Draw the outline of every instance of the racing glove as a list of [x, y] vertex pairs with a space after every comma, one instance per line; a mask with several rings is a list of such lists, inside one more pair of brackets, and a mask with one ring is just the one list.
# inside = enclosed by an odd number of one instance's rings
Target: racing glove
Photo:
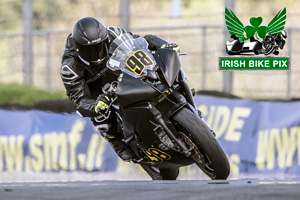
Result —
[[104, 114], [106, 113], [110, 103], [114, 100], [112, 94], [110, 93], [106, 93], [108, 94], [103, 94], [99, 95], [96, 101], [95, 108], [95, 112], [98, 113]]
[[174, 43], [168, 43], [163, 45], [162, 44], [161, 48], [167, 48], [172, 49], [178, 52], [179, 54], [180, 52], [180, 48], [178, 44]]

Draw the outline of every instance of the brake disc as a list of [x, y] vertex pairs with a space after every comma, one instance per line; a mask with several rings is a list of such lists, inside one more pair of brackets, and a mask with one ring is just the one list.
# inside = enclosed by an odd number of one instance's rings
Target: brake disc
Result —
[[196, 162], [200, 163], [204, 163], [203, 161], [203, 157], [201, 153], [197, 147], [191, 139], [183, 133], [181, 132], [179, 132], [180, 135], [182, 140], [185, 142], [192, 151], [193, 158], [194, 158]]

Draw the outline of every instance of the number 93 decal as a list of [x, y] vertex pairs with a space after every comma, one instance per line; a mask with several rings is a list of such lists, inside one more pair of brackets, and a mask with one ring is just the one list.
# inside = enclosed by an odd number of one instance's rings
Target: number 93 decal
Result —
[[159, 149], [155, 148], [148, 148], [148, 150], [144, 149], [142, 149], [143, 151], [152, 161], [157, 161], [155, 162], [162, 161], [171, 159], [171, 156], [168, 154], [164, 152]]
[[153, 65], [153, 61], [152, 60], [144, 51], [140, 50], [137, 51], [127, 59], [126, 63], [127, 67], [135, 73], [135, 74], [140, 75], [141, 75], [145, 68], [150, 66]]

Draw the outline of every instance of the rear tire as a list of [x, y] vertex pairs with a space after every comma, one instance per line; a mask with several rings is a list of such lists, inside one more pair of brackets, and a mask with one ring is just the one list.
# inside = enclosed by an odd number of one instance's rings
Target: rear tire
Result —
[[141, 164], [141, 166], [147, 173], [152, 179], [153, 180], [162, 180], [162, 177], [160, 173], [158, 168], [152, 167], [148, 165], [145, 165]]
[[176, 180], [179, 174], [179, 168], [160, 168], [160, 172], [162, 177], [162, 180]]
[[[182, 129], [183, 134], [187, 136], [195, 146], [195, 147], [200, 153], [200, 157], [198, 153], [197, 155], [201, 158], [201, 162], [197, 162], [195, 158], [194, 160], [195, 162], [202, 171], [208, 176], [212, 179], [227, 179], [230, 172], [230, 168], [228, 160], [223, 150], [213, 135], [212, 131], [210, 130], [202, 119], [190, 110], [186, 108], [184, 108], [179, 111], [173, 116], [173, 120], [177, 122], [180, 126], [179, 125], [178, 129]], [[196, 152], [194, 152], [194, 157], [196, 157]]]
[[152, 167], [147, 165], [143, 165], [141, 164], [142, 167], [152, 179], [153, 180], [176, 180], [179, 174], [179, 168], [160, 168]]

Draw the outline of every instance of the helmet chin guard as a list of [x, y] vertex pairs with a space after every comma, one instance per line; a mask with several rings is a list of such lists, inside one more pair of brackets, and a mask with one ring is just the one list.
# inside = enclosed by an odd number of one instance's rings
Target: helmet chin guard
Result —
[[91, 64], [97, 65], [101, 65], [103, 62], [107, 60], [109, 56], [107, 54], [107, 56], [101, 59], [99, 59], [96, 61], [91, 61]]

